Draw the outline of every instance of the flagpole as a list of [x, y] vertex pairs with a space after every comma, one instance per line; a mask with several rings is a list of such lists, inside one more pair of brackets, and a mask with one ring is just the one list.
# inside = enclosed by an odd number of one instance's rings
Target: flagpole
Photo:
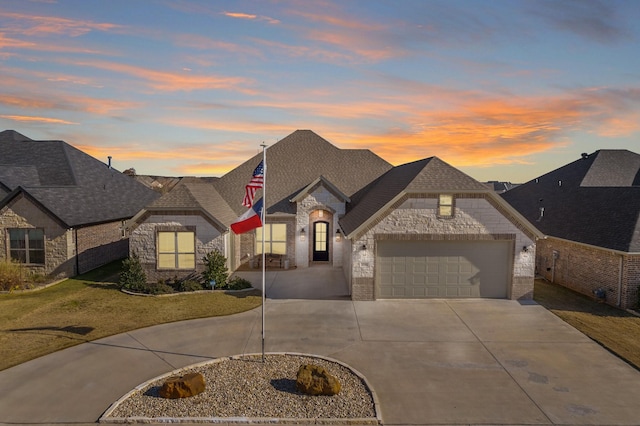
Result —
[[262, 196], [263, 200], [262, 217], [261, 217], [263, 229], [262, 236], [262, 362], [265, 363], [265, 312], [266, 292], [265, 285], [266, 265], [265, 242], [266, 218], [267, 201], [266, 200], [267, 173], [266, 150], [267, 145], [263, 142], [261, 146], [263, 150], [263, 192]]

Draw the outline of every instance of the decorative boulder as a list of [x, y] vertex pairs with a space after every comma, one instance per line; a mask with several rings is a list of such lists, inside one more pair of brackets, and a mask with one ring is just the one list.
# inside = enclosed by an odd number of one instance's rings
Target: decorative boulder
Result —
[[163, 384], [158, 393], [160, 397], [173, 399], [180, 398], [184, 398], [194, 396], [204, 391], [205, 389], [205, 384], [204, 377], [199, 373], [189, 373], [179, 377], [171, 377]]
[[300, 366], [297, 374], [296, 389], [300, 392], [310, 395], [327, 395], [331, 396], [339, 393], [341, 389], [341, 385], [337, 379], [326, 371], [323, 367], [305, 364]]

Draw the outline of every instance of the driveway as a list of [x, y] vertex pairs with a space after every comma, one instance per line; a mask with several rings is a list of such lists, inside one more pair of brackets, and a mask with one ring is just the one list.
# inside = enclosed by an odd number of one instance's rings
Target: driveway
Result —
[[[266, 334], [266, 352], [292, 351], [323, 355], [345, 362], [363, 374], [378, 395], [384, 425], [433, 424], [548, 424], [637, 425], [640, 418], [640, 373], [538, 305], [505, 300], [434, 300], [351, 302], [339, 290], [345, 288], [340, 271], [332, 268], [314, 268], [306, 270], [267, 272]], [[0, 424], [93, 423], [116, 400], [138, 384], [171, 370], [216, 357], [261, 352], [261, 309], [232, 316], [204, 319], [156, 326], [76, 346], [0, 372]], [[309, 276], [319, 280], [324, 277], [328, 299], [307, 299], [301, 288]]]

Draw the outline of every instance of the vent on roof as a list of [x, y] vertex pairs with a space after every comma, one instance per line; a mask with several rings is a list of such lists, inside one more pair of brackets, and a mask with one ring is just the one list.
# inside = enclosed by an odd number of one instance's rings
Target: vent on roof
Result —
[[111, 165], [112, 156], [108, 156], [108, 167], [110, 170], [112, 166]]
[[582, 160], [583, 159], [585, 159], [589, 157], [589, 154], [587, 153], [581, 153]]

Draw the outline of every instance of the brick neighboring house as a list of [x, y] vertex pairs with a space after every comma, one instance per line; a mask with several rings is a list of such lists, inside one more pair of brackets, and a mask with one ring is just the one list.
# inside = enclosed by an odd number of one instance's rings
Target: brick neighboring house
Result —
[[34, 141], [12, 130], [0, 132], [0, 261], [12, 258], [23, 262], [31, 272], [58, 278], [68, 277], [83, 273], [114, 260], [125, 258], [129, 254], [128, 239], [124, 232], [124, 223], [143, 207], [159, 197], [157, 193], [118, 171], [62, 141]]
[[537, 272], [548, 280], [588, 295], [606, 299], [606, 303], [626, 309], [636, 306], [640, 284], [640, 155], [627, 150], [607, 150], [582, 155], [582, 158], [541, 176], [502, 194], [503, 198], [534, 224], [547, 237], [538, 241], [536, 264]]
[[[339, 149], [310, 130], [298, 130], [267, 149], [266, 225], [255, 232], [237, 235], [229, 231], [229, 225], [247, 210], [241, 204], [245, 186], [262, 157], [260, 153], [213, 182], [185, 178], [170, 192], [141, 210], [129, 223], [131, 234], [130, 252], [139, 254], [149, 279], [193, 276], [202, 270], [202, 257], [214, 248], [220, 250], [228, 259], [230, 270], [253, 265], [260, 257], [263, 231], [271, 264], [280, 267], [312, 268], [318, 264], [342, 267], [353, 299], [449, 297], [478, 297], [530, 299], [533, 293], [535, 249], [539, 231], [490, 188], [435, 157], [395, 167], [368, 150]], [[256, 199], [263, 195], [259, 190]]]

